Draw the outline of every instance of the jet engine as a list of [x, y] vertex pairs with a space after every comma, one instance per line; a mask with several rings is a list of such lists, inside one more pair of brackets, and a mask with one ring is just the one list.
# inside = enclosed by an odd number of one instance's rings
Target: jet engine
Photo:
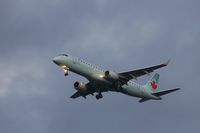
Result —
[[74, 83], [74, 88], [78, 91], [86, 91], [87, 89], [87, 87], [85, 83], [81, 82], [78, 82], [78, 81]]
[[116, 73], [112, 71], [105, 71], [105, 78], [111, 81], [115, 81], [119, 79], [119, 75]]

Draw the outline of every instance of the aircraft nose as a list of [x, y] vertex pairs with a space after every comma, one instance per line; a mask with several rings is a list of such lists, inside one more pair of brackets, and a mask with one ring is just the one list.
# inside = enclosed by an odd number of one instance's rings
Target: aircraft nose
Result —
[[54, 63], [58, 65], [59, 63], [59, 58], [58, 57], [54, 57], [53, 60]]

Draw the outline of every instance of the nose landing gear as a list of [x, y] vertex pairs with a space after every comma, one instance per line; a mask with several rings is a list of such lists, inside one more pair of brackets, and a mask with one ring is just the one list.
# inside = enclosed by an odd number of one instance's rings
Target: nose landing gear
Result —
[[68, 73], [64, 73], [64, 76], [68, 76]]
[[67, 76], [68, 76], [69, 68], [66, 66], [60, 66], [64, 72], [64, 75]]

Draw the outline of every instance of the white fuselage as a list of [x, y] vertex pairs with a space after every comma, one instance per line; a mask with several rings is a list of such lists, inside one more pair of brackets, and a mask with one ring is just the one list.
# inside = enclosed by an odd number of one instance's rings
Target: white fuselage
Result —
[[[69, 55], [65, 56], [61, 55], [63, 56], [58, 56], [54, 58], [54, 62], [57, 62], [55, 63], [63, 68], [63, 66], [67, 68], [69, 70], [80, 75], [85, 77], [90, 81], [96, 82], [99, 85], [105, 87], [109, 87], [112, 83], [104, 78], [105, 70], [102, 69], [83, 60], [77, 57], [76, 57]], [[137, 97], [151, 99], [157, 99], [157, 97], [156, 97], [149, 92], [145, 87], [145, 86], [137, 84], [132, 80], [131, 80], [126, 84], [122, 85], [120, 91], [118, 91], [113, 88], [108, 88], [109, 91], [115, 91], [123, 93], [127, 95]]]

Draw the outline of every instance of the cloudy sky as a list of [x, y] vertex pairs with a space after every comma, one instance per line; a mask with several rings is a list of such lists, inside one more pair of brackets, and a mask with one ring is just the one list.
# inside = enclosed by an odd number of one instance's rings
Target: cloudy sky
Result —
[[[3, 133], [74, 133], [80, 132], [91, 133], [118, 133], [125, 132], [130, 133], [137, 132], [137, 133], [144, 132], [165, 133], [178, 132], [185, 133], [199, 131], [200, 115], [200, 108], [199, 104], [200, 98], [200, 90], [199, 86], [200, 76], [199, 68], [200, 64], [199, 58], [200, 40], [200, 4], [199, 0], [106, 0], [16, 0], [1, 0], [0, 3], [0, 111], [0, 132]], [[160, 85], [160, 90], [178, 87], [182, 88], [182, 90], [163, 97], [163, 101], [151, 101], [141, 104], [138, 103], [138, 99], [117, 93], [104, 93], [104, 99], [97, 101], [95, 97], [89, 96], [86, 100], [82, 98], [74, 100], [68, 98], [74, 93], [73, 84], [76, 81], [82, 81], [87, 82], [86, 79], [72, 73], [68, 77], [64, 77], [62, 71], [52, 62], [52, 58], [61, 53], [68, 53], [82, 58], [103, 68], [120, 72], [150, 66], [165, 61], [170, 58], [171, 62], [168, 67], [157, 71], [161, 74]], [[141, 78], [137, 82], [143, 84], [150, 78], [146, 76]]]

